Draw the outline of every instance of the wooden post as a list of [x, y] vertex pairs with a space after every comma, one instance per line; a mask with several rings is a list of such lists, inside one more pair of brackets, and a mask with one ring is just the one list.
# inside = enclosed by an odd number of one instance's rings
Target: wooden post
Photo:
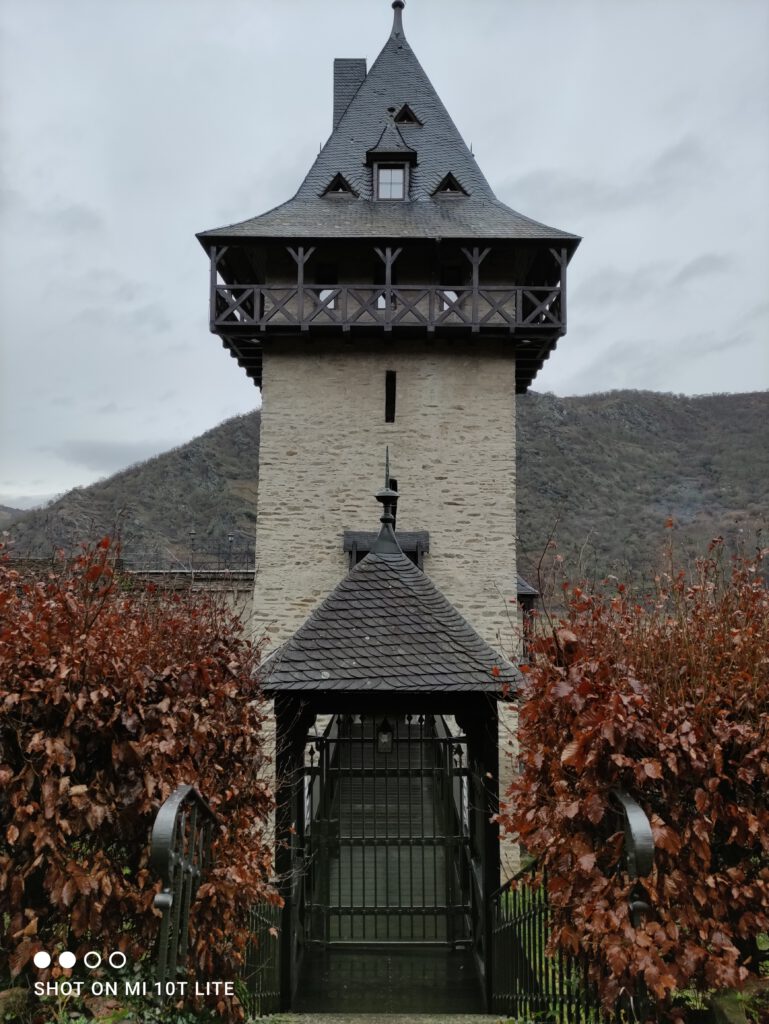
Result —
[[561, 334], [565, 334], [567, 325], [566, 290], [567, 277], [568, 251], [566, 248], [561, 248], [560, 252], [551, 248], [550, 252], [559, 267], [560, 307]]
[[566, 283], [567, 277], [568, 253], [566, 248], [561, 248], [561, 275], [560, 279], [561, 289], [561, 309], [562, 331], [565, 334], [567, 325], [567, 311], [566, 309], [567, 295]]
[[463, 253], [471, 264], [472, 270], [472, 310], [471, 314], [472, 328], [473, 333], [479, 333], [479, 267], [490, 251], [490, 247], [485, 248], [482, 253], [476, 245], [471, 251], [462, 248]]
[[402, 247], [394, 250], [390, 246], [386, 246], [384, 252], [376, 246], [375, 251], [385, 265], [385, 319], [384, 328], [388, 333], [392, 328], [392, 310], [393, 306], [392, 297], [392, 266], [402, 251]]
[[295, 250], [287, 245], [287, 250], [297, 264], [297, 285], [298, 307], [298, 317], [301, 331], [307, 331], [309, 325], [304, 322], [304, 267], [306, 263], [314, 253], [316, 247], [310, 247], [305, 250], [304, 246], [300, 246]]
[[217, 284], [218, 265], [220, 260], [228, 250], [228, 246], [219, 247], [213, 246], [210, 252], [210, 311], [209, 326], [212, 331], [214, 328], [217, 316], [216, 302], [217, 294], [216, 290]]

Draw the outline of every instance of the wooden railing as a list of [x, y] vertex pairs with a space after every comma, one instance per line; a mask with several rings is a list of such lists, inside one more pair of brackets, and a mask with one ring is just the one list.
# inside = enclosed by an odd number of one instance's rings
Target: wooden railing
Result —
[[274, 328], [307, 330], [332, 326], [347, 330], [360, 327], [378, 327], [388, 331], [399, 328], [423, 328], [429, 332], [449, 328], [464, 328], [476, 332], [487, 329], [514, 331], [562, 333], [565, 329], [561, 287], [487, 286], [456, 288], [425, 285], [394, 286], [310, 285], [274, 286], [216, 284], [212, 290], [211, 329], [216, 333], [258, 334]]

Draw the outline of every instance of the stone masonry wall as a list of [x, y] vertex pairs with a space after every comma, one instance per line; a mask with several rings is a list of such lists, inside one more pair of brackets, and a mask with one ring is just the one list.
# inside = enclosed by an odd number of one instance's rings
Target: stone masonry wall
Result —
[[[347, 555], [341, 550], [344, 530], [376, 530], [381, 509], [373, 496], [384, 484], [385, 447], [389, 445], [391, 473], [400, 489], [397, 529], [430, 531], [430, 551], [423, 566], [436, 585], [489, 643], [509, 656], [517, 649], [515, 477], [515, 367], [511, 344], [469, 341], [351, 342], [314, 340], [269, 342], [265, 344], [253, 619], [255, 635], [269, 635], [268, 651], [288, 639], [348, 571]], [[500, 728], [500, 790], [509, 778], [511, 724], [504, 708]], [[385, 371], [397, 371], [395, 422], [385, 424]], [[505, 847], [506, 874], [515, 867], [517, 850]]]
[[[430, 550], [424, 570], [486, 640], [507, 652], [514, 648], [516, 624], [515, 517], [515, 380], [511, 346], [461, 342], [362, 344], [271, 342], [265, 351], [254, 604], [255, 628], [267, 630], [273, 647], [288, 638], [348, 571], [341, 540], [344, 529], [378, 530], [380, 507], [372, 496], [383, 486], [385, 447], [390, 446], [391, 473], [399, 487], [398, 529], [430, 531]], [[397, 371], [396, 422], [384, 423], [385, 370]]]

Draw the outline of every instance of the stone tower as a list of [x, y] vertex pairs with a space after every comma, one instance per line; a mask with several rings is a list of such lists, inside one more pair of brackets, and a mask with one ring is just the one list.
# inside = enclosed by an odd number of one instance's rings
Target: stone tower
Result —
[[294, 197], [267, 213], [198, 235], [211, 260], [210, 327], [263, 393], [254, 608], [257, 631], [267, 631], [273, 648], [285, 642], [371, 546], [371, 493], [379, 486], [385, 446], [401, 498], [396, 527], [401, 546], [487, 642], [509, 655], [514, 651], [516, 626], [515, 394], [524, 392], [566, 329], [566, 272], [579, 238], [522, 216], [498, 200], [405, 38], [401, 0], [396, 0], [391, 34], [369, 70], [364, 59], [335, 60], [332, 133]]
[[[405, 1008], [445, 1012], [491, 1006], [493, 967], [492, 902], [500, 881], [500, 846], [494, 815], [505, 780], [498, 753], [501, 738], [498, 697], [516, 688], [515, 394], [524, 392], [566, 328], [566, 272], [578, 238], [525, 217], [499, 202], [403, 35], [403, 0], [395, 0], [392, 31], [370, 71], [359, 58], [335, 61], [332, 133], [293, 199], [258, 217], [198, 235], [210, 258], [210, 327], [263, 392], [254, 607], [257, 631], [269, 633], [272, 651], [262, 668], [264, 689], [274, 699], [276, 742], [276, 866], [284, 902], [281, 927], [280, 999], [282, 1008], [354, 1010], [403, 996]], [[352, 960], [385, 974], [362, 987], [362, 1004], [350, 1003], [344, 978]], [[378, 534], [370, 495], [375, 491], [384, 509]], [[435, 972], [413, 981], [414, 956]]]

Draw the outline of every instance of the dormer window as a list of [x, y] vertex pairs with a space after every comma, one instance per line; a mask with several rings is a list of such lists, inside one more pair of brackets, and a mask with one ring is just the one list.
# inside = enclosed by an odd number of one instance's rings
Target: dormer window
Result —
[[358, 194], [352, 187], [345, 177], [341, 173], [337, 173], [322, 193], [323, 197], [345, 197], [356, 198]]
[[461, 197], [469, 195], [466, 190], [452, 173], [448, 173], [441, 181], [432, 194], [435, 197]]
[[379, 164], [375, 166], [376, 184], [376, 198], [383, 200], [402, 200], [406, 199], [407, 175], [407, 168], [405, 164]]
[[394, 121], [398, 124], [411, 124], [419, 126], [422, 126], [422, 123], [408, 104], [404, 104], [394, 116]]

